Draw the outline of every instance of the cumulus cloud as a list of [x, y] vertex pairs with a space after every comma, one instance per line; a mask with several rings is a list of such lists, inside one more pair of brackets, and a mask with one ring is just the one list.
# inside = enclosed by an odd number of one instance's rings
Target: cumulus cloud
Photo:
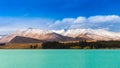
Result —
[[53, 25], [52, 23], [49, 27], [55, 29], [66, 29], [81, 28], [86, 28], [101, 29], [106, 29], [106, 28], [110, 30], [114, 29], [112, 28], [116, 29], [120, 28], [120, 27], [116, 26], [119, 24], [120, 26], [120, 16], [116, 15], [97, 15], [99, 16], [94, 16], [86, 17], [80, 16], [76, 18], [63, 18], [65, 19], [55, 21]]
[[[72, 28], [77, 27], [80, 28], [78, 26], [82, 27], [82, 23], [83, 25], [85, 23], [87, 19], [86, 18], [81, 16], [82, 17], [74, 18], [63, 18], [65, 19], [55, 21], [54, 23], [49, 26], [50, 28], [57, 29], [68, 29], [74, 27]], [[80, 23], [81, 25], [79, 25]]]
[[73, 23], [82, 23], [86, 22], [86, 18], [84, 17], [77, 17], [79, 18], [75, 19]]

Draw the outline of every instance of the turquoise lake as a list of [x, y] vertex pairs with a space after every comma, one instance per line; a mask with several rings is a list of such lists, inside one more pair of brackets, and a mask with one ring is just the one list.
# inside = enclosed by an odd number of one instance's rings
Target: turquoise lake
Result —
[[120, 50], [0, 50], [0, 68], [120, 68]]

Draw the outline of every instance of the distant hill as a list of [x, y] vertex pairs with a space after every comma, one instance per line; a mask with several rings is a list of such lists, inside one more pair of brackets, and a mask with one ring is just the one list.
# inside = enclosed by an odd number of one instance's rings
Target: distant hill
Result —
[[31, 38], [25, 37], [17, 36], [13, 38], [9, 43], [39, 43], [43, 41], [40, 40]]

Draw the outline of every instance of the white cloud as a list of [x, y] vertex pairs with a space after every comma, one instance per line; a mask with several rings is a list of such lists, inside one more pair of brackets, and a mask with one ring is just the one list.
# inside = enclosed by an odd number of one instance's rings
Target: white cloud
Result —
[[57, 20], [55, 21], [50, 19], [36, 18], [24, 18], [26, 17], [21, 18], [5, 17], [0, 17], [0, 34], [7, 33], [13, 31], [24, 29], [26, 29], [30, 27], [34, 28], [45, 29], [66, 29], [81, 28], [87, 28], [100, 29], [98, 28], [102, 29], [106, 29], [114, 31], [120, 31], [119, 28], [120, 30], [119, 24], [120, 26], [120, 16], [116, 15], [107, 15], [101, 16], [103, 15], [97, 15], [99, 16], [94, 16], [86, 17], [80, 16], [76, 18], [65, 18], [61, 20]]
[[88, 22], [93, 23], [116, 23], [120, 22], [120, 16], [114, 15], [108, 15], [106, 16], [93, 16], [88, 18]]
[[65, 18], [60, 22], [66, 23], [70, 23], [75, 21], [75, 19], [73, 18]]
[[86, 22], [86, 18], [84, 17], [79, 17], [75, 19], [73, 23], [82, 23]]
[[117, 28], [119, 27], [115, 25], [117, 24], [118, 25], [119, 24], [120, 26], [120, 16], [116, 15], [105, 15], [101, 16], [103, 15], [100, 15], [96, 16], [91, 16], [87, 18], [87, 17], [80, 16], [76, 18], [63, 18], [65, 19], [55, 21], [55, 23], [50, 25], [49, 27], [55, 29], [65, 29], [80, 28], [102, 28], [105, 29], [103, 28], [107, 29], [106, 28], [111, 30], [113, 28]]

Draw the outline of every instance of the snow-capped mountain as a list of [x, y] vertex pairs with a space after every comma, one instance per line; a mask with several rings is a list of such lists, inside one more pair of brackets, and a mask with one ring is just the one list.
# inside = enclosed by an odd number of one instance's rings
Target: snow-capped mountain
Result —
[[120, 40], [120, 33], [112, 32], [106, 30], [100, 29], [75, 29], [63, 30], [65, 29], [59, 30], [47, 30], [33, 29], [28, 29], [26, 30], [18, 31], [16, 32], [3, 37], [2, 38], [0, 41], [1, 42], [9, 42], [14, 38], [17, 36], [22, 37], [30, 38], [46, 41], [69, 41], [73, 40], [71, 41], [75, 40], [73, 41], [78, 40], [84, 40], [82, 39], [91, 40]]
[[67, 41], [72, 39], [69, 37], [64, 36], [59, 34], [52, 31], [45, 30], [33, 29], [28, 29], [26, 30], [20, 31], [16, 31], [16, 32], [8, 35], [4, 37], [0, 40], [0, 42], [9, 42], [17, 36], [22, 37], [26, 38], [24, 37], [28, 38], [31, 38], [45, 41]]
[[80, 37], [85, 36], [95, 40], [120, 40], [120, 33], [111, 32], [106, 30], [100, 29], [72, 29], [68, 30], [66, 32], [62, 33], [61, 34], [65, 36], [76, 38], [76, 37]]

